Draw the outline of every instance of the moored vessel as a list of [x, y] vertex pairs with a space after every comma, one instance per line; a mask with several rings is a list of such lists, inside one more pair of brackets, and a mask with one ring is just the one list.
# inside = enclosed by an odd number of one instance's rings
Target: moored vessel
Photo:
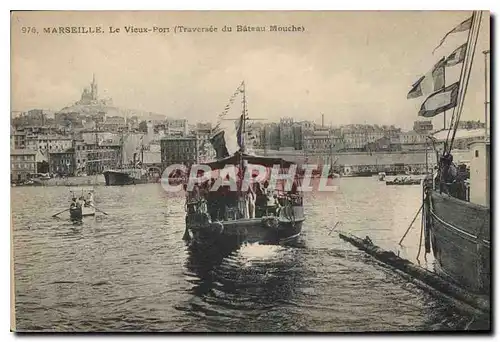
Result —
[[105, 178], [105, 185], [109, 186], [131, 185], [148, 183], [149, 179], [147, 171], [141, 168], [127, 168], [123, 169], [112, 169], [104, 171], [103, 174]]
[[[419, 116], [432, 117], [453, 109], [450, 127], [446, 128], [446, 116], [444, 121], [448, 136], [441, 151], [435, 145], [436, 139], [430, 138], [438, 163], [437, 174], [427, 176], [423, 184], [424, 198], [424, 208], [423, 215], [426, 253], [433, 253], [435, 261], [435, 270], [443, 277], [472, 293], [484, 296], [485, 300], [490, 301], [491, 270], [490, 203], [490, 145], [487, 126], [489, 105], [487, 87], [487, 70], [489, 50], [483, 51], [485, 62], [485, 114], [485, 130], [484, 139], [469, 144], [470, 156], [470, 173], [453, 159], [453, 144], [462, 112], [474, 58], [483, 13], [474, 11], [472, 15], [451, 31], [444, 37], [441, 43], [452, 33], [468, 32], [467, 41], [447, 57], [442, 58], [435, 66], [432, 76], [434, 85], [439, 84], [423, 103], [419, 112]], [[462, 64], [459, 81], [448, 86], [444, 82], [444, 73], [447, 67]], [[413, 87], [407, 97], [417, 97], [422, 95], [422, 77]]]

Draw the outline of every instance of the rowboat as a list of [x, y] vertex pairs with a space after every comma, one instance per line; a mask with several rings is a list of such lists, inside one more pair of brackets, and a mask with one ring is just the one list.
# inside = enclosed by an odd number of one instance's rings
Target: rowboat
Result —
[[96, 212], [94, 205], [94, 189], [90, 188], [81, 188], [77, 189], [70, 189], [71, 201], [69, 211], [71, 221], [72, 220], [82, 220], [84, 217], [95, 216]]

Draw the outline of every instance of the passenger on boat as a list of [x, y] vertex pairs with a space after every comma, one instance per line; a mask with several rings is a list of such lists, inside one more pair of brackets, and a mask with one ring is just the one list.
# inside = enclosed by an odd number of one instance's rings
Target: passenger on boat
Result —
[[79, 204], [80, 206], [84, 206], [85, 204], [85, 200], [83, 195], [79, 197]]
[[256, 195], [254, 191], [252, 186], [249, 186], [245, 196], [246, 208], [246, 217], [249, 218], [255, 218], [256, 197]]
[[441, 157], [440, 162], [441, 166], [440, 185], [440, 190], [451, 195], [450, 190], [450, 185], [455, 182], [458, 173], [456, 168], [453, 163], [453, 156], [448, 153]]
[[294, 180], [292, 186], [290, 193], [290, 194], [295, 195], [299, 194], [298, 193], [298, 189], [297, 180]]
[[220, 214], [222, 211], [220, 203], [220, 190], [216, 191], [211, 191], [215, 182], [215, 181], [214, 177], [210, 180], [209, 187], [208, 191], [209, 190], [206, 195], [207, 205], [207, 210], [209, 214], [212, 221], [215, 221], [220, 219]]
[[266, 197], [267, 197], [262, 185], [259, 181], [258, 183], [255, 184], [256, 206], [257, 204], [257, 206], [261, 205], [264, 205], [266, 201]]
[[277, 211], [279, 207], [279, 203], [277, 200], [276, 196], [270, 192], [268, 192], [267, 196], [266, 207], [266, 211], [267, 215], [274, 214], [272, 215], [276, 215]]
[[73, 196], [72, 201], [70, 205], [70, 209], [75, 209], [79, 207], [79, 203], [78, 203], [76, 198], [74, 197]]
[[85, 207], [88, 207], [92, 205], [93, 203], [93, 196], [91, 192], [89, 192], [88, 195], [88, 197], [85, 201]]

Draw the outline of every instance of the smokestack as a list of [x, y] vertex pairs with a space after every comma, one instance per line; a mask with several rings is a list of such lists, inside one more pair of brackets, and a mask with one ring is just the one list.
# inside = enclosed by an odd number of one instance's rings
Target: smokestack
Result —
[[321, 114], [321, 119], [322, 117], [321, 121], [321, 125], [323, 129], [324, 127], [324, 114]]

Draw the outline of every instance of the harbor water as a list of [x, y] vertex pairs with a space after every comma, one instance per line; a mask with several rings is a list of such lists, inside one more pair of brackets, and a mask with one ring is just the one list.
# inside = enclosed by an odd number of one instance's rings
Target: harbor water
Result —
[[[369, 236], [375, 244], [393, 251], [415, 262], [419, 247], [420, 218], [416, 222], [400, 248], [398, 243], [421, 204], [421, 186], [388, 186], [374, 178], [340, 178], [337, 191], [305, 193], [306, 217], [300, 242], [293, 246], [246, 245], [227, 257], [200, 257], [189, 252], [182, 240], [185, 218], [183, 193], [166, 193], [158, 183], [119, 187], [96, 187], [95, 199], [97, 207], [109, 214], [86, 219], [79, 225], [72, 224], [64, 213], [57, 219], [50, 216], [67, 207], [69, 192], [66, 187], [15, 187], [11, 191], [14, 248], [16, 331], [105, 331], [254, 332], [291, 331], [348, 332], [387, 331], [458, 330], [482, 327], [487, 323], [456, 307], [447, 300], [428, 294], [338, 237], [337, 229], [362, 237]], [[423, 247], [419, 259], [424, 264]]]

